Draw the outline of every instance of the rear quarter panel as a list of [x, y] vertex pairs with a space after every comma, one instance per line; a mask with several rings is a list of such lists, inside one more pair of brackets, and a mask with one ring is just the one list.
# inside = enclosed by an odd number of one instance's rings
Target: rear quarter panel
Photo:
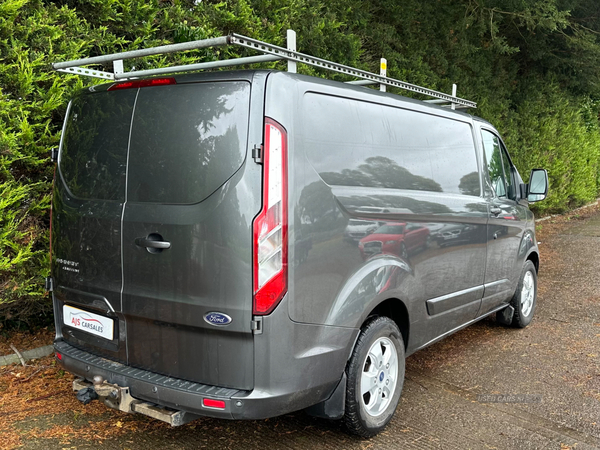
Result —
[[[404, 302], [409, 313], [412, 330], [416, 330], [409, 347], [416, 348], [434, 337], [438, 331], [428, 315], [424, 300], [482, 284], [485, 261], [487, 206], [482, 197], [435, 193], [423, 191], [369, 188], [358, 186], [329, 186], [306, 158], [312, 131], [306, 129], [302, 102], [306, 92], [315, 91], [335, 95], [349, 95], [348, 91], [328, 81], [314, 83], [302, 81], [301, 77], [275, 73], [269, 76], [264, 114], [278, 121], [288, 131], [289, 151], [289, 314], [292, 321], [355, 328], [360, 327], [367, 314], [380, 302], [392, 298]], [[365, 259], [359, 250], [358, 243], [344, 240], [344, 232], [350, 218], [383, 222], [402, 222], [422, 224], [457, 223], [470, 228], [471, 238], [469, 242], [444, 248], [418, 248], [410, 250], [408, 259], [395, 254], [381, 254]], [[469, 307], [448, 312], [446, 316], [438, 319], [452, 327], [473, 319], [479, 308], [482, 289], [468, 294], [469, 298], [463, 300]], [[373, 101], [373, 93], [360, 88], [352, 88], [351, 96]], [[381, 96], [381, 103], [395, 104], [389, 97]], [[478, 186], [481, 181], [477, 173], [474, 181]], [[410, 104], [416, 109], [423, 108], [417, 104]], [[325, 151], [322, 158], [329, 157]], [[475, 268], [465, 272], [466, 267]], [[332, 124], [337, 117], [331, 117]]]

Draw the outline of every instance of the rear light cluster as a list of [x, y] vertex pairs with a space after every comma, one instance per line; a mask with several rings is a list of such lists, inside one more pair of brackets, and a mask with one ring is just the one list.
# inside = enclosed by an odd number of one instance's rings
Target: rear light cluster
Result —
[[217, 400], [208, 398], [203, 398], [203, 405], [204, 407], [220, 409], [225, 409], [226, 405], [225, 401], [221, 400]]
[[158, 78], [143, 80], [138, 80], [123, 82], [110, 86], [107, 90], [110, 91], [134, 88], [148, 87], [170, 85], [176, 84], [175, 78], [170, 77], [168, 78]]
[[269, 314], [281, 300], [287, 291], [287, 150], [287, 134], [282, 126], [270, 118], [265, 118], [265, 126], [263, 168], [263, 205], [261, 211], [254, 221], [253, 226], [253, 272], [254, 298], [253, 313], [257, 315]]

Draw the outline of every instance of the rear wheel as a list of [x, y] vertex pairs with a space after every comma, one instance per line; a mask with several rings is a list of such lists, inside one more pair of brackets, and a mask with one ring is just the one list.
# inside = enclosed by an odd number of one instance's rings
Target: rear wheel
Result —
[[395, 322], [386, 317], [378, 317], [367, 322], [360, 334], [347, 368], [347, 381], [346, 403], [344, 420], [349, 431], [363, 437], [370, 437], [380, 432], [392, 418], [398, 403], [403, 386], [405, 370], [405, 360], [404, 345], [401, 334]]

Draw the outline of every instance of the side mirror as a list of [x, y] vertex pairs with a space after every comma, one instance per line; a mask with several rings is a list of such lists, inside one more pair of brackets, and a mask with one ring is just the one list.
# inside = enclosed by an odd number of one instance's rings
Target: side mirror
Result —
[[549, 186], [547, 171], [543, 169], [532, 169], [531, 172], [528, 186], [527, 191], [527, 198], [529, 202], [535, 202], [543, 200], [546, 198], [548, 191], [548, 184]]

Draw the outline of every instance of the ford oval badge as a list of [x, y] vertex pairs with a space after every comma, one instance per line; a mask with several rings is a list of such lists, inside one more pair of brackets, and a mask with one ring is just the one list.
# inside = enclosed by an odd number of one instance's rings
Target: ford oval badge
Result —
[[217, 312], [209, 312], [204, 316], [204, 320], [211, 325], [222, 326], [230, 324], [232, 321], [231, 317], [225, 314]]

